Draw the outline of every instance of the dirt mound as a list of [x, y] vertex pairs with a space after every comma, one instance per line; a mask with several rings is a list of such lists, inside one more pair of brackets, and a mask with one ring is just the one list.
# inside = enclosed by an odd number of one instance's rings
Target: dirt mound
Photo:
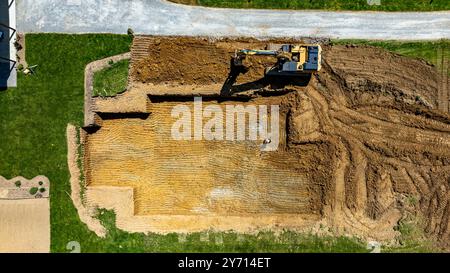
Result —
[[[336, 46], [323, 46], [323, 69], [312, 78], [308, 86], [285, 85], [277, 95], [261, 93], [245, 102], [251, 104], [280, 105], [283, 123], [280, 129], [283, 140], [278, 151], [265, 154], [259, 152], [257, 143], [250, 141], [239, 143], [216, 141], [170, 141], [170, 127], [174, 120], [169, 114], [174, 104], [183, 103], [190, 107], [191, 100], [171, 101], [172, 97], [159, 100], [147, 100], [150, 116], [146, 119], [122, 118], [102, 120], [99, 132], [86, 136], [87, 176], [89, 186], [126, 186], [135, 188], [135, 213], [141, 216], [159, 214], [194, 215], [246, 216], [239, 224], [250, 223], [263, 215], [295, 215], [306, 214], [318, 216], [337, 232], [355, 234], [382, 240], [392, 239], [396, 234], [393, 227], [408, 214], [424, 219], [423, 228], [429, 236], [438, 239], [444, 244], [450, 243], [450, 118], [447, 112], [439, 111], [439, 84], [442, 80], [436, 68], [423, 61], [404, 57], [374, 47]], [[229, 76], [231, 55], [239, 48], [264, 48], [268, 42], [248, 40], [212, 40], [190, 38], [136, 37], [132, 53], [132, 76], [134, 81], [150, 83], [157, 87], [171, 84], [176, 89], [188, 85], [224, 84]], [[254, 58], [247, 73], [239, 75], [236, 81], [240, 86], [260, 82], [251, 88], [262, 88], [273, 83], [261, 80], [266, 66], [274, 63], [272, 59]], [[128, 94], [124, 93], [114, 109], [119, 109]], [[206, 104], [239, 103], [222, 101], [209, 100]], [[283, 227], [283, 222], [277, 222], [275, 226]], [[217, 218], [215, 228], [222, 221]]]

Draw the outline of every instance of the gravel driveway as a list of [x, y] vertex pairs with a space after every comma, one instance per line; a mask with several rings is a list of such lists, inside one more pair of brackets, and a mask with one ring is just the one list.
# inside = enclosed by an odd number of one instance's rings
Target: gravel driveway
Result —
[[161, 0], [17, 0], [17, 23], [19, 31], [24, 32], [102, 33], [126, 33], [127, 28], [131, 27], [136, 33], [159, 35], [249, 36], [260, 37], [299, 37], [312, 36], [338, 38], [382, 39], [411, 39], [415, 40], [428, 39], [450, 38], [450, 11], [438, 12], [340, 12], [306, 11], [255, 10], [221, 9], [188, 6], [175, 4]]

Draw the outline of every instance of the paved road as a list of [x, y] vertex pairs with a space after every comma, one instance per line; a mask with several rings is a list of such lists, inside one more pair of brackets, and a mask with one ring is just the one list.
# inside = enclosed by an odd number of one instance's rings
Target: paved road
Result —
[[314, 36], [338, 38], [383, 39], [429, 39], [450, 38], [450, 12], [425, 12], [419, 13], [409, 12], [401, 13], [297, 11], [218, 9], [186, 6], [171, 3], [161, 0], [17, 0], [17, 14], [19, 31], [27, 32], [112, 33], [125, 33], [128, 27], [134, 28], [135, 33], [161, 35], [194, 35], [217, 36], [294, 37]]

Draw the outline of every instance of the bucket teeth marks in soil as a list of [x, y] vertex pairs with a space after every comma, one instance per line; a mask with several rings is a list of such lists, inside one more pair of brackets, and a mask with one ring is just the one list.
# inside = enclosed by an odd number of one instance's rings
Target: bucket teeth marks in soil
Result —
[[[316, 224], [319, 219], [338, 233], [358, 235], [377, 240], [392, 240], [399, 233], [393, 230], [406, 210], [401, 201], [405, 196], [417, 199], [415, 214], [425, 219], [425, 231], [448, 244], [450, 156], [450, 116], [438, 109], [440, 98], [440, 71], [423, 61], [404, 57], [377, 48], [364, 46], [324, 46], [324, 68], [310, 80], [308, 87], [289, 84], [282, 86], [260, 80], [265, 67], [274, 60], [253, 58], [248, 72], [237, 77], [236, 84], [241, 86], [239, 97], [246, 100], [218, 97], [229, 74], [230, 58], [237, 48], [262, 48], [269, 42], [247, 39], [220, 39], [215, 41], [201, 38], [153, 37], [137, 36], [133, 42], [129, 89], [119, 97], [95, 102], [95, 111], [102, 113], [122, 113], [118, 118], [104, 119], [98, 114], [99, 130], [85, 136], [85, 166], [89, 204], [101, 204], [110, 208], [114, 206], [102, 197], [111, 188], [111, 196], [126, 195], [118, 206], [117, 223], [126, 230], [166, 232], [177, 231], [195, 231], [213, 228], [218, 230], [231, 229], [247, 232], [262, 226], [271, 229], [298, 228]], [[180, 103], [192, 107], [193, 95], [205, 95], [204, 105], [245, 104], [280, 105], [280, 127], [282, 138], [279, 151], [261, 153], [254, 141], [173, 141], [170, 135], [172, 107]], [[127, 117], [127, 113], [151, 113], [146, 119]], [[276, 88], [287, 92], [261, 95], [261, 91]]]
[[[258, 145], [245, 142], [178, 141], [171, 138], [171, 126], [173, 119], [170, 115], [170, 111], [177, 103], [159, 103], [153, 106], [153, 112], [147, 120], [133, 119], [104, 120], [102, 128], [93, 135], [89, 135], [87, 141], [90, 158], [87, 169], [91, 178], [88, 186], [127, 186], [135, 188], [136, 214], [141, 215], [168, 214], [190, 214], [205, 210], [220, 214], [245, 214], [261, 212], [286, 213], [300, 211], [310, 211], [306, 176], [298, 171], [297, 158], [293, 155], [280, 152], [270, 155], [261, 155]], [[229, 193], [222, 196], [218, 193]], [[193, 103], [185, 103], [191, 107]]]

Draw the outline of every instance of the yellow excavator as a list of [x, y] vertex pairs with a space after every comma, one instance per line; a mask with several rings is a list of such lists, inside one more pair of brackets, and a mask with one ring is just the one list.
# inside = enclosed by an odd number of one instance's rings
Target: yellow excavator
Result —
[[317, 44], [301, 44], [297, 45], [285, 44], [275, 50], [264, 50], [244, 49], [236, 51], [233, 60], [235, 66], [240, 67], [244, 66], [244, 61], [247, 57], [256, 55], [261, 56], [273, 56], [277, 58], [277, 62], [273, 67], [266, 68], [265, 73], [266, 76], [298, 76], [311, 75], [312, 73], [320, 71], [321, 67], [321, 46]]

